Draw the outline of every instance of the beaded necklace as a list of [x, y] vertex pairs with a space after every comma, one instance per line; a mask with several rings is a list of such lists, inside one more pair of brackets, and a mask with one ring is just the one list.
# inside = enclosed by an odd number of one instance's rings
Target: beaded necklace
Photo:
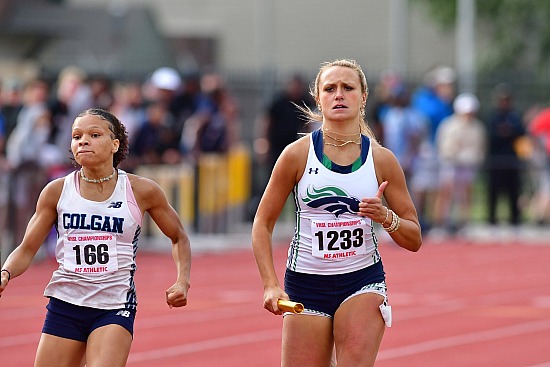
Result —
[[80, 173], [81, 178], [85, 181], [91, 183], [103, 183], [103, 182], [111, 180], [114, 176], [116, 172], [116, 171], [113, 167], [113, 171], [111, 175], [98, 179], [91, 179], [86, 177], [82, 169], [79, 171]]

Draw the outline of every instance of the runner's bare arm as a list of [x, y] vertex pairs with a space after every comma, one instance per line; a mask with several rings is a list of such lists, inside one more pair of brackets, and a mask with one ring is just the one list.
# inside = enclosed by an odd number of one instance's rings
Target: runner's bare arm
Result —
[[[416, 209], [410, 196], [403, 171], [394, 154], [386, 148], [380, 146], [374, 149], [373, 157], [379, 183], [383, 185], [383, 181], [387, 181], [387, 185], [383, 189], [383, 195], [389, 208], [397, 214], [400, 218], [400, 226], [398, 230], [390, 234], [392, 238], [399, 246], [411, 251], [418, 251], [422, 244], [421, 230]], [[380, 214], [379, 218], [383, 218]]]
[[[36, 210], [28, 224], [22, 241], [8, 257], [2, 268], [8, 270], [11, 278], [12, 279], [24, 273], [29, 267], [37, 252], [55, 223], [57, 216], [56, 208], [63, 186], [63, 179], [57, 179], [47, 184], [41, 193], [37, 202]], [[2, 280], [0, 288], [0, 294], [7, 284], [6, 272], [2, 272]]]
[[176, 265], [177, 275], [176, 281], [166, 292], [166, 301], [169, 307], [179, 307], [187, 305], [187, 294], [190, 286], [191, 253], [190, 242], [187, 233], [177, 213], [169, 203], [165, 194], [161, 188], [153, 181], [149, 179], [132, 175], [132, 186], [140, 207], [143, 211], [147, 211], [161, 231], [172, 241], [172, 255]]
[[272, 237], [275, 224], [294, 186], [303, 172], [305, 165], [305, 161], [303, 157], [307, 157], [307, 150], [309, 142], [309, 137], [301, 139], [287, 147], [278, 159], [255, 216], [252, 231], [252, 247], [264, 289], [264, 308], [275, 314], [282, 314], [276, 303], [279, 299], [288, 300], [288, 295], [283, 291], [275, 271], [272, 252]]

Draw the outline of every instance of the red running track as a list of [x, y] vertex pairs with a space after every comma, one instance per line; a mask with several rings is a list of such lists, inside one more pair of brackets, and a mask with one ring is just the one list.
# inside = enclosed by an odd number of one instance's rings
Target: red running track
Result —
[[[394, 315], [394, 327], [387, 329], [378, 357], [376, 367], [455, 366], [466, 367], [550, 367], [550, 245], [486, 244], [447, 243], [438, 245], [426, 243], [418, 253], [411, 253], [387, 242], [381, 246]], [[170, 255], [144, 252], [138, 255], [137, 289], [140, 303], [135, 326], [135, 337], [128, 363], [132, 367], [178, 366], [209, 367], [219, 366], [262, 367], [280, 366], [281, 318], [270, 314], [262, 308], [262, 290], [252, 253], [248, 249], [213, 253], [202, 253], [194, 256], [189, 306], [178, 309], [169, 309], [164, 302], [164, 292], [174, 279], [174, 271]], [[52, 262], [35, 263], [22, 277], [14, 279], [0, 300], [0, 367], [27, 367], [32, 365], [45, 311], [46, 300], [41, 294], [55, 266]], [[281, 275], [285, 269], [286, 245], [275, 247], [274, 255]]]

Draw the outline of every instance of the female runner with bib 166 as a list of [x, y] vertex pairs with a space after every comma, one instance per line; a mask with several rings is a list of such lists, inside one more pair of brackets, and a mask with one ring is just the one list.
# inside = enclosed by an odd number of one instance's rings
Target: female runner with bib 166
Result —
[[[331, 365], [334, 351], [338, 367], [373, 366], [386, 326], [391, 326], [391, 308], [388, 304], [385, 276], [374, 229], [374, 222], [381, 224], [399, 246], [415, 252], [421, 247], [422, 239], [416, 210], [410, 197], [402, 169], [393, 153], [378, 143], [364, 120], [364, 111], [368, 93], [368, 87], [364, 73], [355, 61], [343, 59], [323, 64], [310, 91], [317, 103], [319, 112], [301, 108], [309, 120], [322, 123], [319, 129], [287, 146], [277, 161], [256, 213], [252, 230], [252, 245], [264, 289], [263, 307], [277, 316], [284, 312], [276, 305], [279, 299], [301, 302], [306, 310], [299, 314], [284, 313], [282, 337], [282, 366], [326, 367]], [[283, 291], [276, 274], [272, 253], [272, 235], [274, 227], [288, 197], [292, 191], [296, 207], [296, 230], [289, 247]]]
[[172, 243], [172, 253], [176, 268], [176, 282], [166, 290], [166, 301], [169, 308], [186, 306], [190, 279], [191, 253], [188, 236], [176, 212], [169, 203], [164, 192], [154, 181], [116, 169], [128, 153], [128, 138], [124, 125], [110, 112], [100, 109], [90, 109], [81, 113], [73, 122], [71, 148], [75, 165], [81, 168], [65, 177], [51, 181], [42, 191], [37, 202], [36, 211], [30, 221], [21, 244], [9, 255], [1, 271], [0, 293], [4, 291], [10, 280], [25, 272], [53, 225], [57, 231], [56, 259], [59, 264], [43, 294], [49, 298], [45, 320], [35, 359], [35, 366], [69, 367], [80, 366], [84, 359], [87, 366], [125, 366], [133, 337], [133, 327], [137, 303], [134, 276], [136, 269], [135, 259], [143, 215], [146, 211]]

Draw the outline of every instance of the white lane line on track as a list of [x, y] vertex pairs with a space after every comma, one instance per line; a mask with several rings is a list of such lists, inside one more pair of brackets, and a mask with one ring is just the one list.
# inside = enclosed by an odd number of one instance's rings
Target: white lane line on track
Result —
[[[187, 312], [183, 309], [181, 313], [167, 313], [154, 316], [137, 316], [141, 318], [136, 318], [135, 330], [160, 328], [173, 325], [180, 324], [188, 325], [219, 320], [225, 320], [237, 318], [241, 318], [243, 306], [241, 305], [228, 305], [223, 310], [217, 309], [212, 309], [208, 311], [195, 311], [195, 310]], [[263, 315], [262, 313], [258, 313], [259, 315]]]
[[40, 333], [31, 333], [29, 334], [24, 334], [5, 337], [0, 338], [0, 348], [4, 348], [11, 347], [28, 344], [34, 344], [38, 345], [38, 342], [40, 338]]
[[[384, 350], [380, 351], [376, 360], [388, 360], [453, 347], [475, 343], [501, 339], [508, 337], [538, 332], [550, 329], [550, 320], [544, 321], [537, 320], [537, 321], [489, 330], [459, 335], [410, 345], [408, 346]], [[131, 353], [129, 358], [129, 362], [139, 362], [166, 358], [212, 350], [216, 350], [221, 348], [253, 343], [261, 341], [274, 340], [281, 337], [281, 330], [277, 329], [229, 336], [164, 348], [155, 349], [150, 351]], [[550, 367], [546, 365], [536, 366], [537, 367]]]
[[550, 320], [537, 320], [537, 321], [525, 323], [489, 330], [480, 331], [433, 340], [390, 349], [383, 350], [378, 353], [377, 360], [388, 360], [448, 348], [464, 345], [501, 339], [508, 337], [521, 335], [548, 330], [550, 329]]
[[142, 352], [135, 352], [131, 353], [127, 362], [140, 362], [161, 359], [211, 350], [215, 350], [226, 347], [230, 347], [239, 345], [248, 344], [277, 339], [281, 337], [281, 329], [270, 330], [240, 334], [190, 343], [164, 348], [160, 348]]

